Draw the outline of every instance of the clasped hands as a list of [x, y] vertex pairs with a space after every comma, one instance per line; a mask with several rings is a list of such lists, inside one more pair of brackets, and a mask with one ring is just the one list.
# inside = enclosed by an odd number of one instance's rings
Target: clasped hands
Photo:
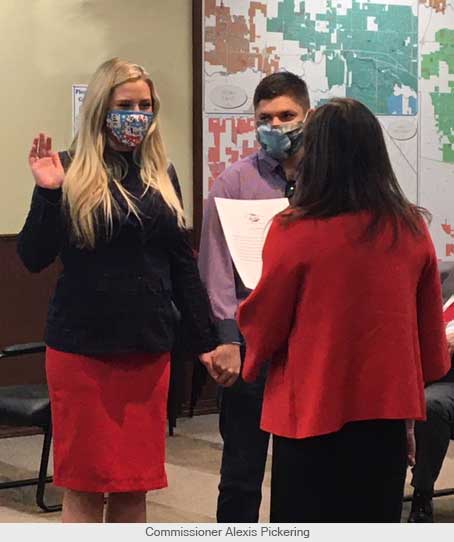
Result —
[[219, 346], [213, 351], [199, 355], [200, 360], [206, 368], [211, 377], [220, 385], [226, 387], [232, 386], [240, 375], [241, 367], [241, 363], [240, 346], [235, 344], [224, 344]]
[[[214, 351], [199, 355], [199, 359], [205, 366], [211, 377], [220, 385], [227, 387], [232, 386], [239, 376], [241, 369], [241, 363], [240, 346], [233, 344], [226, 344], [218, 346]], [[409, 466], [415, 466], [416, 446], [414, 431], [414, 420], [406, 420], [407, 460]]]

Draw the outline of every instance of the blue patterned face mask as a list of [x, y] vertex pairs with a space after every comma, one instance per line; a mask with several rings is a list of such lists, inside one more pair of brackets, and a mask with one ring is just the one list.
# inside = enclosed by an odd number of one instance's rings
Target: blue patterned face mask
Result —
[[106, 120], [106, 126], [111, 136], [119, 143], [127, 147], [134, 148], [142, 142], [146, 135], [150, 126], [153, 122], [154, 116], [152, 112], [142, 112], [119, 110], [112, 110], [107, 113]]
[[277, 127], [273, 127], [269, 124], [262, 124], [257, 126], [256, 134], [258, 142], [266, 153], [273, 158], [279, 161], [285, 160], [296, 153], [301, 147], [303, 143], [303, 135], [304, 121], [300, 121], [295, 123], [281, 125]]

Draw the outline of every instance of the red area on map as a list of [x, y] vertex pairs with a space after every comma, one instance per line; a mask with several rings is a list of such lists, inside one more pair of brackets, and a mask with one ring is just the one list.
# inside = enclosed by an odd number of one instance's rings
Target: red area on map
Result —
[[247, 20], [244, 16], [232, 14], [230, 7], [224, 5], [222, 0], [218, 6], [216, 0], [205, 0], [205, 17], [215, 16], [215, 25], [205, 27], [205, 42], [211, 46], [204, 53], [206, 62], [215, 66], [223, 66], [229, 74], [242, 72], [248, 69], [258, 70], [266, 75], [278, 71], [280, 66], [279, 57], [274, 55], [275, 47], [267, 47], [263, 50], [249, 46], [258, 38], [255, 20], [257, 12], [267, 15], [267, 5], [257, 1], [250, 1]]
[[208, 187], [210, 189], [214, 181], [228, 166], [241, 159], [246, 157], [256, 151], [258, 147], [254, 134], [255, 132], [255, 123], [253, 117], [244, 117], [238, 118], [234, 117], [208, 118], [208, 137], [212, 140], [208, 149], [208, 166], [209, 170]]
[[449, 225], [445, 219], [445, 222], [441, 224], [441, 226], [444, 232], [448, 235], [454, 238], [454, 229], [450, 224]]

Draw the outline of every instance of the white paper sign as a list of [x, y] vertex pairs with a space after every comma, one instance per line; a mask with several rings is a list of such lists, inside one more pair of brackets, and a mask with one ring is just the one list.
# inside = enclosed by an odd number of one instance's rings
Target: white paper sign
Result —
[[72, 87], [72, 133], [73, 137], [77, 133], [79, 126], [79, 121], [80, 109], [82, 105], [86, 92], [87, 88], [87, 84], [73, 84]]
[[260, 278], [262, 269], [262, 252], [267, 233], [274, 216], [288, 207], [288, 199], [284, 198], [257, 200], [240, 200], [221, 198], [215, 198], [216, 206], [225, 237], [232, 259], [240, 277], [246, 287], [252, 289], [256, 286]]

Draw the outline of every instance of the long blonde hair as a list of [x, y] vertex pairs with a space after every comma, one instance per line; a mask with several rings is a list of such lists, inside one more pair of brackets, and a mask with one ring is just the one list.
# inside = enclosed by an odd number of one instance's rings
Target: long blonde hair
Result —
[[138, 209], [134, 202], [134, 198], [121, 184], [121, 164], [106, 160], [105, 150], [107, 139], [105, 128], [105, 121], [111, 97], [115, 88], [124, 83], [142, 79], [149, 85], [153, 104], [154, 120], [137, 152], [137, 157], [140, 162], [140, 174], [144, 187], [144, 195], [150, 187], [158, 191], [167, 205], [176, 216], [180, 228], [185, 225], [183, 209], [167, 172], [168, 162], [157, 119], [160, 104], [154, 85], [143, 67], [114, 57], [100, 66], [91, 78], [81, 110], [79, 129], [72, 143], [70, 150], [72, 161], [66, 173], [63, 188], [64, 203], [69, 211], [71, 232], [78, 246], [85, 248], [95, 248], [97, 236], [103, 233], [109, 238], [112, 233], [114, 215], [118, 210], [118, 204], [113, 197], [109, 184], [114, 183], [126, 203], [128, 210], [140, 220]]

